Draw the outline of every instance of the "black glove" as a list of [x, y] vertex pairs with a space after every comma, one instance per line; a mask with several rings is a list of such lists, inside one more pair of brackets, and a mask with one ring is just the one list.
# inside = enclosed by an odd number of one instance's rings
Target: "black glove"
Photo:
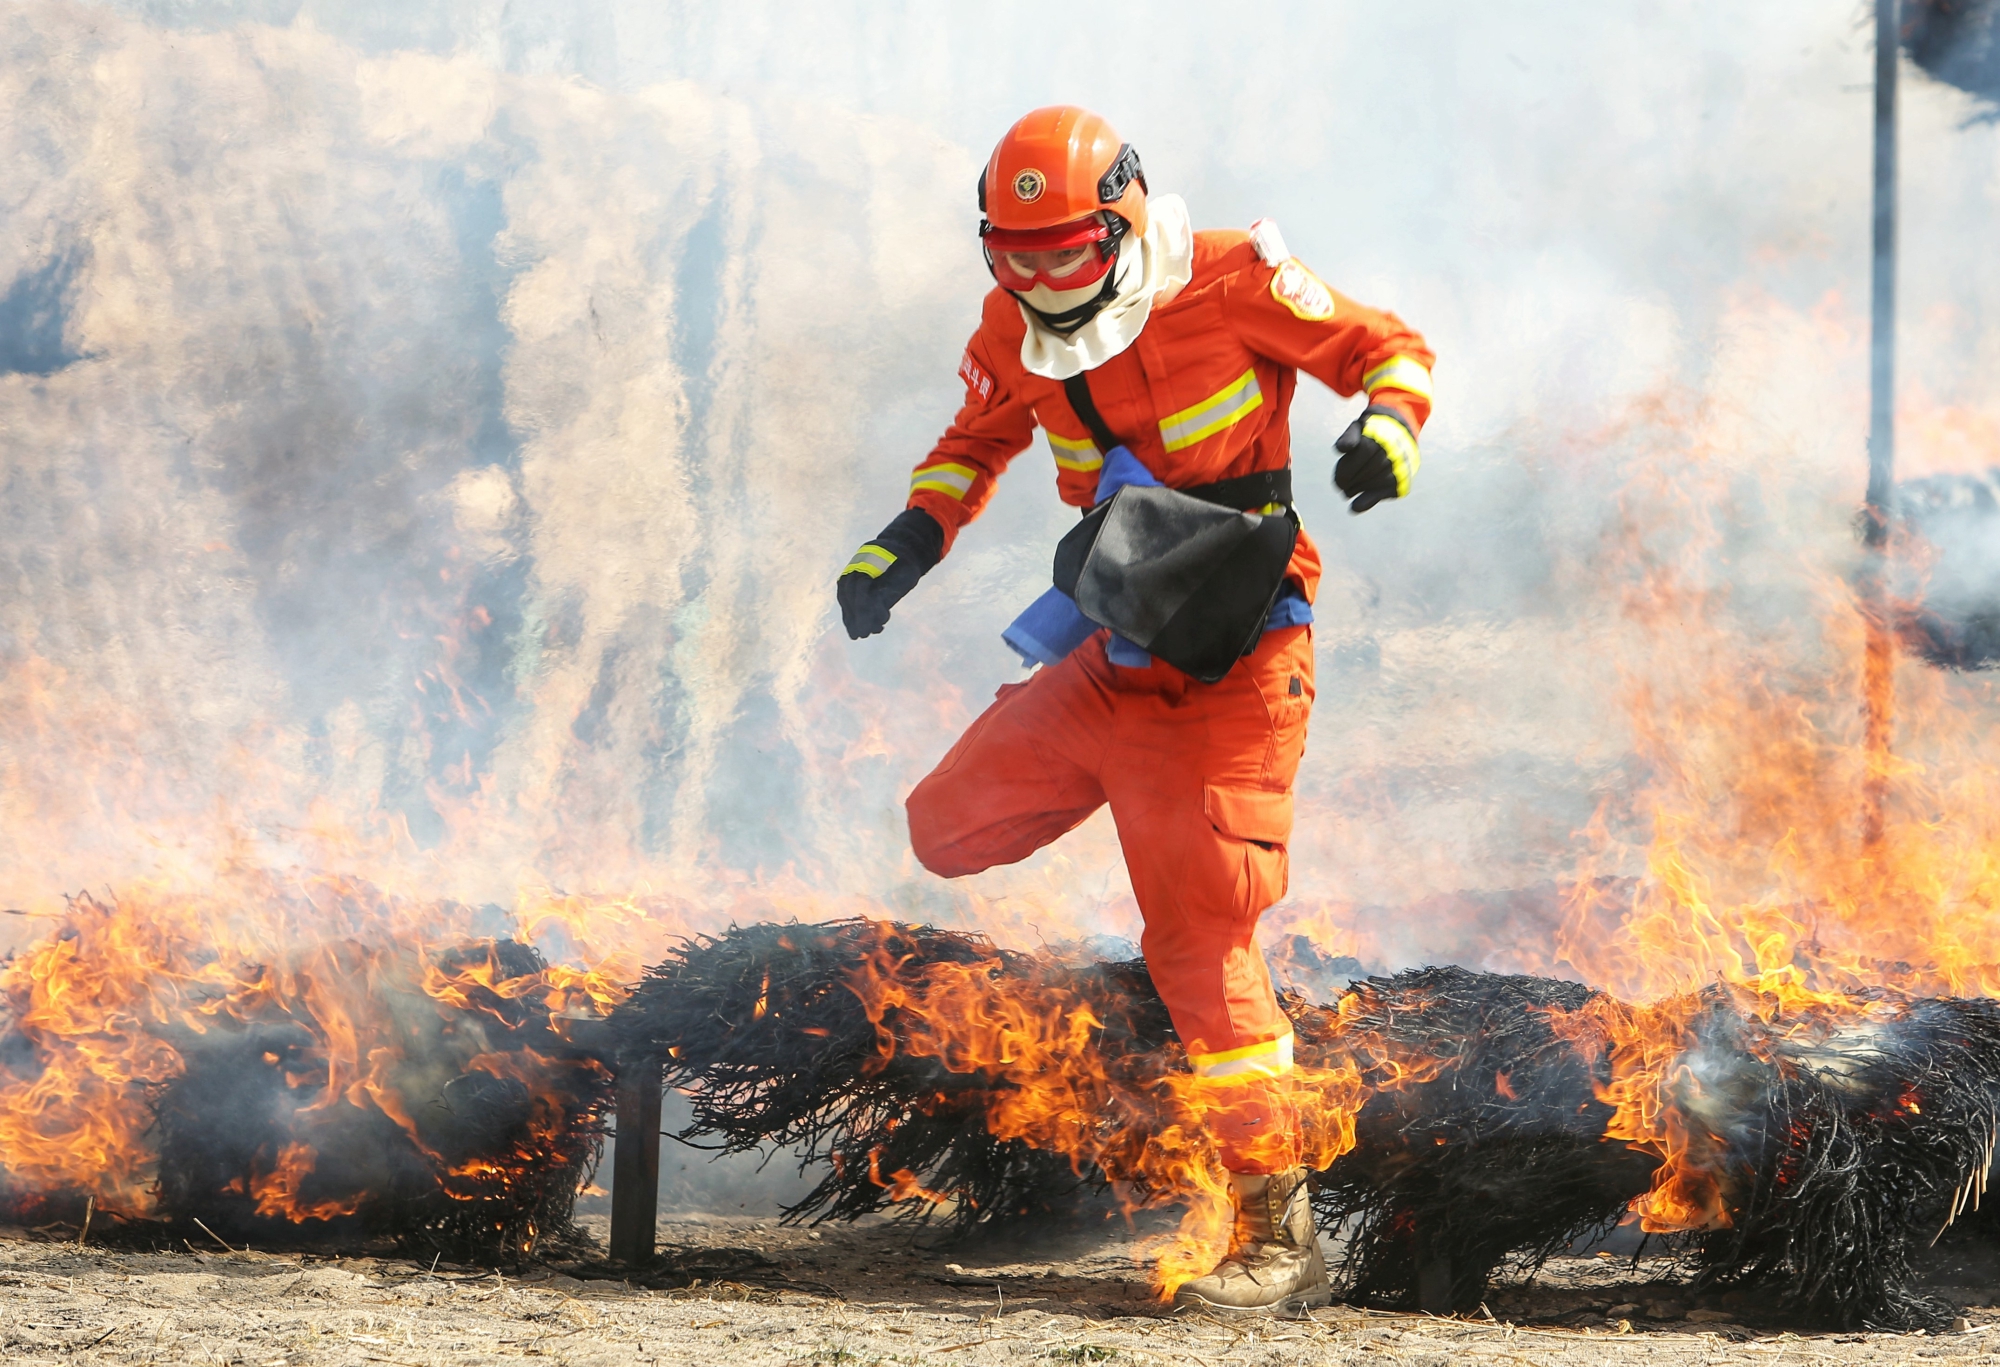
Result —
[[944, 530], [932, 516], [919, 508], [904, 509], [875, 539], [862, 545], [837, 579], [837, 596], [845, 626], [851, 638], [858, 640], [879, 633], [890, 619], [891, 610], [943, 556]]
[[1371, 406], [1336, 440], [1335, 449], [1340, 455], [1332, 477], [1338, 492], [1352, 499], [1350, 511], [1360, 515], [1385, 499], [1405, 496], [1419, 464], [1418, 443], [1403, 419], [1390, 408]]

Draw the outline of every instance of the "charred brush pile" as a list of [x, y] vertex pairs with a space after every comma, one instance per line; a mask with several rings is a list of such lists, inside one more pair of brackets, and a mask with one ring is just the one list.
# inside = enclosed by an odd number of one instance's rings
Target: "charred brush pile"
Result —
[[1095, 1068], [1070, 1070], [1060, 1103], [1114, 1170], [1120, 1145], [1141, 1142], [1157, 1111], [1146, 1084], [1167, 1068], [1172, 1029], [1142, 965], [1097, 963], [1001, 951], [979, 936], [854, 919], [821, 925], [757, 925], [695, 940], [651, 971], [610, 1023], [625, 1063], [651, 1059], [691, 1101], [694, 1120], [681, 1139], [731, 1152], [777, 1144], [830, 1171], [789, 1213], [795, 1218], [853, 1218], [917, 1196], [916, 1211], [936, 1206], [925, 1195], [949, 1196], [960, 1223], [1070, 1211], [1080, 1190], [1105, 1185], [1102, 1166], [1079, 1164], [1020, 1133], [998, 1138], [988, 1117], [1020, 1088], [1021, 1051], [1066, 1042], [1082, 1016]]
[[506, 940], [464, 944], [436, 953], [427, 966], [410, 953], [337, 944], [320, 953], [329, 970], [369, 982], [375, 1029], [386, 1037], [368, 1051], [354, 1077], [329, 1064], [322, 1023], [285, 1008], [253, 1012], [201, 1033], [170, 1032], [184, 1069], [158, 1089], [154, 1106], [161, 1217], [176, 1225], [199, 1219], [223, 1238], [261, 1244], [352, 1236], [479, 1263], [521, 1257], [568, 1234], [574, 1202], [600, 1154], [610, 1096], [609, 1069], [563, 1038], [533, 990], [546, 966], [532, 947]]
[[[1806, 1321], [1844, 1326], [1932, 1327], [1951, 1313], [1919, 1288], [1927, 1249], [1978, 1205], [2000, 1127], [2000, 1010], [1983, 1001], [1858, 1000], [1788, 1016], [1765, 999], [1721, 988], [1666, 1007], [1630, 1008], [1574, 983], [1439, 968], [1359, 981], [1332, 1007], [1288, 996], [1303, 1079], [1357, 1075], [1352, 1145], [1315, 1178], [1323, 1227], [1344, 1232], [1347, 1294], [1356, 1301], [1471, 1310], [1500, 1266], [1528, 1267], [1640, 1210], [1665, 1231], [1700, 1286], [1766, 1287]], [[946, 1208], [961, 1223], [1072, 1210], [1080, 1190], [1145, 1179], [1140, 1151], [1162, 1133], [1185, 1134], [1185, 1059], [1143, 965], [1001, 951], [978, 936], [853, 920], [821, 926], [754, 926], [695, 941], [655, 969], [610, 1022], [628, 1067], [649, 1059], [694, 1106], [684, 1140], [740, 1151], [775, 1143], [829, 1163], [828, 1175], [791, 1212], [793, 1218], [848, 1218], [906, 1201], [914, 1213]], [[1632, 1100], [1652, 1097], [1650, 1131], [1632, 1130]], [[1693, 1213], [1669, 1222], [1674, 1197]]]
[[0, 967], [0, 1224], [85, 1226], [91, 1242], [373, 1246], [484, 1263], [517, 1259], [563, 1238], [602, 1144], [613, 1078], [593, 1052], [568, 1040], [552, 1008], [563, 990], [536, 951], [515, 941], [467, 938], [432, 944], [369, 924], [352, 935], [252, 958], [124, 907], [77, 898], [60, 933]]
[[1647, 1188], [1658, 1160], [1603, 1138], [1613, 1110], [1596, 1096], [1611, 1080], [1610, 1045], [1604, 1037], [1566, 1038], [1555, 1025], [1601, 996], [1573, 982], [1435, 968], [1357, 982], [1339, 1009], [1290, 1002], [1301, 1057], [1353, 1057], [1371, 1091], [1356, 1117], [1355, 1147], [1318, 1178], [1315, 1195], [1323, 1229], [1347, 1229], [1346, 1267], [1351, 1298], [1388, 1306], [1475, 1310], [1493, 1273], [1508, 1260], [1532, 1269], [1580, 1238], [1608, 1232]]
[[1711, 1147], [1701, 1166], [1713, 1179], [1722, 1219], [1686, 1239], [1698, 1284], [1772, 1287], [1810, 1321], [1849, 1327], [1939, 1328], [1955, 1311], [1920, 1288], [1925, 1254], [1958, 1223], [1983, 1236], [1973, 1216], [1986, 1186], [2000, 1124], [2000, 1005], [1986, 1000], [1910, 1000], [1885, 996], [1787, 1015], [1760, 1017], [1738, 995], [1719, 988], [1706, 992], [1666, 1091], [1668, 1102]]

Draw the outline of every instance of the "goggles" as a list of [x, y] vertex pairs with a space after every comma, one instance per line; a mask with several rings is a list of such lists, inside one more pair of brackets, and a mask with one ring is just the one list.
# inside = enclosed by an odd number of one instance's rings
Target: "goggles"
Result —
[[998, 229], [987, 223], [981, 226], [981, 243], [992, 275], [1004, 289], [1024, 294], [1040, 284], [1058, 292], [1090, 287], [1102, 280], [1116, 262], [1118, 247], [1128, 227], [1118, 215], [1100, 214], [1047, 228], [1024, 230]]

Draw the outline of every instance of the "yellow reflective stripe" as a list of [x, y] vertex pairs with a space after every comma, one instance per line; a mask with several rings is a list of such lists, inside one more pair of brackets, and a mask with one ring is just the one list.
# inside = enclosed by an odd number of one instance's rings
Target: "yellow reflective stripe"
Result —
[[1378, 389], [1393, 388], [1415, 395], [1429, 401], [1433, 399], [1432, 378], [1428, 368], [1410, 356], [1398, 355], [1370, 371], [1363, 377], [1362, 388], [1372, 395]]
[[1045, 435], [1049, 443], [1055, 462], [1061, 469], [1086, 473], [1101, 470], [1104, 458], [1091, 440], [1073, 440], [1059, 436], [1045, 429]]
[[860, 547], [841, 575], [857, 572], [872, 577], [879, 577], [897, 558], [895, 554], [874, 543], [867, 543]]
[[1190, 1063], [1197, 1076], [1211, 1079], [1241, 1076], [1279, 1077], [1292, 1072], [1294, 1036], [1289, 1032], [1276, 1039], [1217, 1053], [1190, 1055]]
[[975, 469], [959, 464], [945, 463], [919, 469], [912, 475], [911, 491], [928, 490], [944, 493], [962, 501], [978, 474]]
[[1234, 424], [1261, 405], [1262, 393], [1253, 368], [1217, 394], [1160, 421], [1159, 425], [1166, 450], [1172, 452], [1192, 445]]
[[1407, 496], [1412, 476], [1417, 472], [1420, 462], [1418, 445], [1405, 426], [1395, 418], [1381, 412], [1369, 417], [1363, 426], [1363, 435], [1375, 440], [1389, 457], [1396, 475], [1398, 497]]

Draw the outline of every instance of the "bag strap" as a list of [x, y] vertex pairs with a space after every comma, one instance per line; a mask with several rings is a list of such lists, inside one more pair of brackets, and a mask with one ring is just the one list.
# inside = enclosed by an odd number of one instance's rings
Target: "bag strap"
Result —
[[[1202, 501], [1241, 510], [1258, 509], [1274, 503], [1289, 505], [1292, 501], [1291, 470], [1289, 466], [1177, 490]], [[1084, 423], [1103, 455], [1124, 443], [1112, 433], [1095, 404], [1088, 385], [1086, 372], [1080, 372], [1061, 381], [1074, 412]]]
[[1095, 404], [1088, 385], [1086, 373], [1080, 372], [1061, 381], [1072, 408], [1085, 425], [1103, 455], [1108, 455], [1111, 449], [1125, 444], [1110, 431]]

